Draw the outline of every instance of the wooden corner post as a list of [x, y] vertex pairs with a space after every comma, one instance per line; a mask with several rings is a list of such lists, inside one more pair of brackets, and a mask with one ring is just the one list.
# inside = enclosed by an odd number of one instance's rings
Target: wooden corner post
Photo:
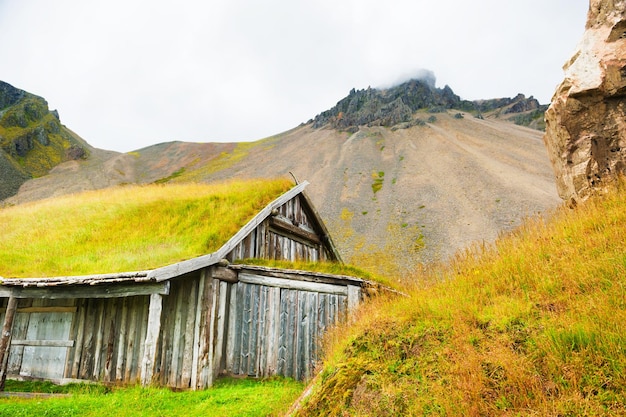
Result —
[[141, 368], [141, 382], [143, 386], [147, 386], [151, 383], [156, 364], [156, 357], [161, 323], [162, 303], [162, 294], [151, 294], [150, 299], [148, 318], [148, 322], [145, 341], [144, 355]]
[[13, 322], [17, 306], [17, 298], [10, 296], [7, 307], [0, 340], [0, 391], [4, 391], [5, 383], [8, 370], [8, 361]]
[[360, 303], [361, 299], [361, 289], [359, 286], [349, 285], [347, 287], [348, 294], [347, 297], [348, 307], [348, 311], [351, 313], [357, 308]]

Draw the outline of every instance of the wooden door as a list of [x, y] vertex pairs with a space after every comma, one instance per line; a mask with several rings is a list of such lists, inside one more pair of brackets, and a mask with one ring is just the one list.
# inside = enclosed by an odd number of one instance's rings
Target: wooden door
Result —
[[20, 376], [51, 379], [63, 379], [68, 347], [73, 346], [73, 341], [69, 340], [71, 326], [74, 314], [73, 312], [22, 312], [18, 309], [14, 323], [9, 360], [9, 372], [19, 374]]

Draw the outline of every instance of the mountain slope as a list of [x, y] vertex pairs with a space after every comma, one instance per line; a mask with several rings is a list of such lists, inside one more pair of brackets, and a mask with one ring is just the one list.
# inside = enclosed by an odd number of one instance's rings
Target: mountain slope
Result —
[[475, 240], [493, 240], [500, 232], [518, 225], [522, 218], [555, 206], [560, 203], [555, 190], [552, 171], [548, 163], [540, 132], [493, 120], [482, 120], [468, 116], [459, 120], [453, 113], [439, 113], [435, 122], [396, 131], [383, 127], [362, 127], [355, 133], [339, 132], [333, 129], [315, 129], [308, 125], [259, 143], [249, 149], [246, 157], [226, 168], [200, 177], [206, 180], [239, 177], [286, 175], [291, 172], [297, 177], [312, 182], [308, 192], [329, 225], [344, 257], [356, 263], [362, 255], [378, 252], [378, 264], [401, 264], [410, 269], [418, 263], [445, 259]]
[[[93, 150], [87, 160], [65, 162], [53, 169], [49, 175], [26, 182], [15, 197], [4, 200], [7, 205], [88, 189], [132, 183], [201, 181], [208, 182], [232, 178], [291, 176], [312, 182], [308, 192], [330, 229], [345, 261], [400, 276], [423, 263], [446, 259], [476, 240], [492, 241], [500, 232], [518, 225], [522, 219], [560, 204], [540, 131], [514, 125], [502, 119], [504, 114], [525, 114], [506, 111], [515, 106], [523, 112], [533, 107], [533, 100], [520, 96], [487, 105], [461, 101], [449, 88], [432, 91], [420, 100], [415, 92], [435, 88], [416, 80], [385, 91], [372, 90], [352, 93], [335, 107], [305, 124], [284, 133], [254, 142], [232, 144], [175, 142], [156, 145], [125, 154]], [[390, 119], [388, 102], [400, 106], [404, 99], [412, 107], [409, 122]], [[343, 120], [368, 120], [366, 124], [336, 125], [334, 121], [346, 102]], [[362, 96], [372, 96], [373, 102], [358, 99], [358, 105], [349, 103]], [[471, 114], [453, 106], [472, 108]], [[373, 263], [371, 253], [378, 255]]]
[[[434, 74], [428, 73], [421, 79], [413, 79], [387, 89], [374, 89], [370, 88], [359, 90], [352, 89], [348, 96], [339, 101], [334, 107], [317, 115], [312, 121], [315, 128], [329, 126], [335, 129], [346, 130], [352, 133], [356, 132], [360, 126], [382, 126], [398, 128], [406, 128], [416, 125], [421, 125], [434, 114], [453, 109], [469, 112], [480, 118], [498, 118], [511, 121], [516, 124], [544, 130], [543, 115], [548, 106], [541, 106], [538, 101], [532, 97], [527, 98], [521, 93], [515, 97], [473, 101], [463, 100], [447, 85], [441, 89], [436, 87]], [[420, 110], [421, 114], [415, 115]]]

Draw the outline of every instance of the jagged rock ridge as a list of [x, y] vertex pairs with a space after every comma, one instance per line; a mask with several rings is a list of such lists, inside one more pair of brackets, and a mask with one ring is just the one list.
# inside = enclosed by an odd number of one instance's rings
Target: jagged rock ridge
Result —
[[624, 118], [626, 107], [626, 2], [611, 0], [591, 0], [585, 32], [574, 55], [564, 66], [565, 78], [556, 90], [550, 107], [546, 113], [547, 128], [544, 139], [556, 177], [559, 196], [572, 203], [583, 201], [595, 192], [602, 191], [607, 183], [626, 172], [626, 124]]
[[509, 120], [519, 125], [529, 126], [543, 130], [544, 125], [540, 122], [547, 107], [542, 105], [533, 97], [526, 98], [522, 93], [515, 97], [472, 101], [463, 100], [447, 85], [442, 88], [435, 87], [435, 78], [432, 74], [424, 79], [413, 79], [388, 89], [375, 89], [370, 87], [360, 90], [352, 89], [348, 95], [337, 103], [334, 107], [317, 115], [313, 121], [313, 128], [328, 126], [354, 133], [361, 126], [399, 126], [406, 128], [425, 123], [429, 117], [418, 117], [414, 113], [421, 110], [427, 113], [437, 113], [453, 109], [470, 112], [480, 118], [487, 114]]

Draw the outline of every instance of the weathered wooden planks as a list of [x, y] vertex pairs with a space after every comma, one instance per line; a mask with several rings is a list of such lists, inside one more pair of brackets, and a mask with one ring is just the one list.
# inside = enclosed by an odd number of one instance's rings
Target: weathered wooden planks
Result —
[[198, 281], [190, 282], [190, 289], [184, 298], [187, 301], [185, 311], [184, 342], [184, 346], [182, 350], [182, 365], [181, 363], [182, 370], [180, 378], [180, 382], [175, 385], [177, 387], [188, 388], [191, 384], [192, 369], [194, 366], [194, 329], [198, 324], [196, 321], [196, 308], [199, 301], [197, 296], [198, 288]]
[[0, 287], [0, 297], [8, 297], [38, 299], [103, 298], [115, 298], [142, 295], [158, 294], [165, 295], [169, 293], [169, 282], [162, 283], [120, 284], [111, 283], [99, 285], [67, 286], [44, 286], [40, 287], [28, 286], [6, 286], [6, 283]]
[[130, 301], [126, 298], [121, 300], [117, 307], [121, 310], [120, 315], [119, 330], [116, 350], [115, 371], [114, 381], [121, 382], [124, 378], [124, 372], [125, 350], [127, 335], [127, 328], [129, 309], [128, 305]]
[[8, 358], [8, 354], [13, 326], [14, 317], [17, 309], [17, 298], [11, 297], [8, 301], [8, 305], [5, 312], [3, 322], [2, 333], [0, 336], [0, 391], [3, 391], [7, 374]]
[[256, 258], [315, 261], [340, 259], [320, 218], [302, 191], [307, 183], [303, 183], [271, 203], [216, 252], [154, 270], [78, 277], [0, 280], [0, 298], [11, 296], [20, 300], [14, 323], [14, 343], [10, 348], [8, 369], [16, 373], [33, 371], [33, 351], [38, 349], [58, 365], [51, 366], [41, 363], [41, 372], [70, 379], [87, 379], [123, 383], [156, 383], [178, 388], [203, 388], [211, 385], [215, 377], [222, 372], [262, 376], [277, 374], [307, 378], [317, 357], [317, 341], [325, 329], [345, 315], [349, 305], [352, 309], [361, 297], [359, 280], [320, 274], [272, 271], [241, 272], [222, 268], [215, 271], [220, 261]]
[[257, 275], [244, 272], [239, 273], [239, 281], [245, 283], [290, 289], [335, 294], [348, 296], [348, 287], [344, 286], [321, 283], [293, 280], [282, 278], [269, 277], [261, 275]]
[[234, 287], [230, 299], [229, 322], [226, 346], [226, 358], [224, 370], [233, 374], [257, 376], [267, 376], [276, 374], [301, 379], [310, 377], [318, 354], [319, 337], [327, 327], [333, 324], [347, 312], [347, 290], [340, 295], [337, 291], [321, 293], [290, 288], [281, 288], [276, 285], [267, 286], [265, 280], [259, 280], [257, 284], [249, 281], [255, 281], [249, 277], [241, 280]]
[[[100, 380], [111, 382], [155, 382], [166, 386], [197, 389], [210, 386], [219, 373], [259, 376], [282, 375], [300, 379], [309, 378], [318, 358], [320, 337], [329, 326], [346, 317], [349, 308], [354, 308], [361, 297], [361, 279], [258, 267], [236, 266], [226, 274], [223, 268], [215, 268], [169, 282], [168, 295], [161, 298], [161, 314], [153, 299], [158, 295], [91, 299], [41, 299], [34, 303], [28, 299], [21, 299], [16, 311], [13, 341], [8, 369], [14, 373], [33, 374], [32, 349], [63, 349], [49, 357], [60, 363], [66, 351], [67, 357], [62, 365], [47, 366], [47, 377]], [[61, 333], [37, 333], [36, 328], [46, 321], [41, 316], [64, 317], [65, 327]]]
[[162, 301], [162, 296], [159, 294], [151, 294], [150, 299], [147, 333], [145, 340], [144, 351], [141, 367], [141, 381], [143, 386], [148, 385], [152, 382], [152, 378], [155, 371], [157, 348], [157, 344], [159, 336], [161, 323]]

